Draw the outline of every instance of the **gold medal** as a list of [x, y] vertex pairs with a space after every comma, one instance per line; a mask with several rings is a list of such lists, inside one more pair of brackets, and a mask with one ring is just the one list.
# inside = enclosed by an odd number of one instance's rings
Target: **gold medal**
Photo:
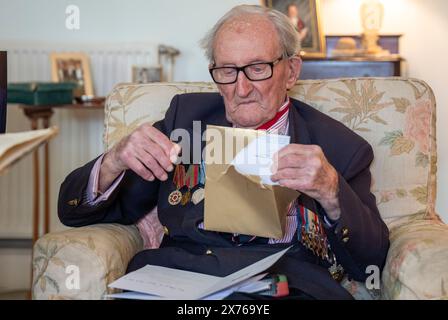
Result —
[[317, 244], [318, 256], [322, 259], [324, 259], [323, 248], [323, 244], [322, 239], [319, 234], [317, 237]]
[[196, 205], [204, 199], [205, 193], [203, 188], [198, 188], [193, 194], [191, 198], [191, 201]]
[[169, 194], [168, 201], [170, 205], [176, 205], [180, 203], [182, 198], [183, 198], [182, 194], [179, 190], [175, 190]]
[[315, 235], [313, 232], [310, 235], [311, 246], [311, 250], [315, 256], [316, 254], [317, 256], [317, 245]]
[[168, 197], [168, 201], [170, 205], [176, 205], [180, 203], [183, 197], [183, 196], [180, 190], [185, 184], [185, 169], [183, 165], [176, 165], [174, 172], [173, 179], [173, 183], [176, 189], [176, 190], [171, 192]]
[[339, 282], [343, 279], [344, 275], [344, 268], [339, 264], [335, 261], [333, 265], [328, 269], [330, 273], [333, 278], [334, 279]]
[[187, 192], [186, 192], [182, 195], [181, 204], [184, 206], [189, 202], [191, 197], [191, 193], [189, 189]]

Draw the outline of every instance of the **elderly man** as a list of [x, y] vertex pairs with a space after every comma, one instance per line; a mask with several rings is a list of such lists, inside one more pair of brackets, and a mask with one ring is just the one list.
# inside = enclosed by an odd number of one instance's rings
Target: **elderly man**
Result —
[[[62, 222], [70, 226], [115, 222], [126, 224], [133, 224], [157, 206], [159, 218], [165, 229], [165, 235], [159, 249], [141, 251], [130, 261], [128, 273], [147, 264], [153, 264], [221, 276], [227, 275], [286, 247], [294, 245], [271, 269], [272, 272], [286, 275], [290, 289], [290, 298], [344, 299], [352, 297], [339, 283], [342, 275], [361, 281], [367, 278], [366, 267], [372, 265], [383, 267], [389, 244], [387, 228], [380, 218], [374, 197], [370, 191], [371, 178], [369, 166], [373, 159], [372, 149], [367, 142], [340, 123], [301, 102], [288, 97], [287, 92], [294, 85], [301, 69], [300, 48], [297, 32], [286, 16], [274, 10], [262, 7], [242, 5], [234, 8], [218, 21], [202, 42], [210, 63], [209, 70], [219, 89], [219, 94], [211, 93], [182, 94], [174, 97], [164, 119], [152, 125], [144, 124], [119, 142], [108, 152], [71, 173], [61, 185], [59, 204], [59, 215]], [[203, 230], [204, 199], [191, 200], [185, 191], [181, 176], [199, 164], [175, 163], [181, 148], [167, 137], [176, 129], [185, 129], [193, 135], [193, 120], [200, 121], [202, 132], [209, 124], [263, 130], [291, 136], [291, 143], [278, 152], [277, 170], [270, 178], [283, 186], [300, 191], [300, 196], [291, 204], [287, 214], [287, 230], [283, 239], [272, 239]], [[203, 181], [188, 186], [188, 194], [203, 187]]]

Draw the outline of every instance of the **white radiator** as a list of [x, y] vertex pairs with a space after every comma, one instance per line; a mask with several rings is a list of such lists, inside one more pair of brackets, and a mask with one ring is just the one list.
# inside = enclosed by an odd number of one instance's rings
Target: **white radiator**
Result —
[[95, 93], [96, 96], [104, 96], [108, 94], [115, 84], [122, 82], [130, 82], [132, 78], [132, 65], [157, 65], [159, 60], [158, 57], [158, 45], [148, 43], [110, 44], [66, 44], [0, 43], [0, 49], [8, 51], [8, 82], [32, 81], [34, 80], [47, 81], [51, 81], [51, 68], [49, 56], [51, 52], [81, 52], [85, 53], [89, 56]]
[[[106, 96], [116, 83], [131, 81], [132, 65], [152, 65], [158, 63], [158, 46], [150, 44], [82, 45], [66, 45], [22, 43], [0, 43], [0, 48], [8, 51], [8, 82], [37, 81], [48, 81], [52, 78], [49, 57], [50, 52], [85, 52], [89, 55], [95, 94], [99, 96]], [[58, 136], [50, 142], [50, 200], [51, 232], [62, 228], [57, 217], [57, 198], [60, 184], [69, 172], [100, 154], [103, 150], [102, 140], [103, 124], [103, 110], [56, 110], [50, 123], [59, 126], [60, 132]], [[32, 232], [33, 196], [33, 179], [32, 156], [30, 155], [14, 165], [7, 174], [0, 177], [0, 238], [31, 238]], [[7, 131], [12, 132], [29, 130], [30, 124], [17, 105], [10, 104], [8, 108]], [[41, 213], [43, 213], [43, 185], [41, 185]], [[41, 148], [40, 164], [43, 165], [43, 148]]]

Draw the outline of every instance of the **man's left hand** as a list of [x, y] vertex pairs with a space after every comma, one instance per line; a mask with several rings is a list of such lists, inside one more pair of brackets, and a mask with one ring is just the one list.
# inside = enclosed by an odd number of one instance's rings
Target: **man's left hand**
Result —
[[339, 177], [337, 172], [331, 164], [327, 160], [321, 148], [316, 145], [291, 144], [281, 149], [274, 157], [273, 174], [271, 177], [272, 181], [277, 182], [281, 185], [298, 191], [304, 193], [318, 201], [325, 210], [328, 216], [332, 220], [339, 220], [341, 213], [339, 204], [338, 193]]

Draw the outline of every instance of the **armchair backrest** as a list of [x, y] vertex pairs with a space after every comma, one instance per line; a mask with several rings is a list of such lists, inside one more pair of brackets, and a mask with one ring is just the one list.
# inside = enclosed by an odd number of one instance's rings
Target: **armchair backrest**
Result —
[[[375, 159], [371, 167], [373, 180], [372, 191], [376, 195], [378, 207], [383, 218], [389, 226], [403, 223], [415, 219], [436, 219], [435, 209], [436, 183], [436, 105], [432, 90], [425, 82], [414, 79], [392, 78], [355, 78], [353, 79], [309, 80], [299, 81], [289, 92], [290, 96], [306, 103], [341, 122], [368, 141], [373, 147]], [[105, 110], [105, 121], [104, 142], [106, 150], [145, 121], [153, 122], [162, 119], [173, 96], [180, 93], [197, 92], [211, 92], [218, 91], [213, 83], [191, 83], [118, 84], [107, 98]]]

